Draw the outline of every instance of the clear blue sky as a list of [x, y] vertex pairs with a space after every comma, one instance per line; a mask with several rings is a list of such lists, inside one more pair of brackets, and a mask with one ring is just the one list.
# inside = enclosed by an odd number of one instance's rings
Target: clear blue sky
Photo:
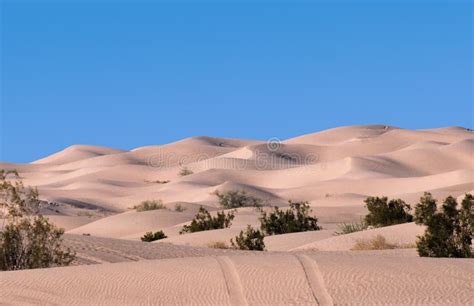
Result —
[[350, 4], [344, 0], [332, 5], [320, 1], [316, 4], [290, 4], [290, 0], [273, 4], [269, 1], [253, 4], [249, 1], [236, 1], [231, 4], [177, 2], [174, 6], [171, 2], [121, 1], [76, 1], [70, 3], [2, 0], [1, 77], [1, 134], [0, 161], [28, 162], [58, 151], [72, 144], [93, 144], [128, 149], [140, 146], [166, 143], [196, 135], [265, 139], [272, 137], [285, 138], [343, 125], [380, 123], [408, 128], [422, 128], [452, 126], [473, 127], [473, 90], [472, 1], [443, 1], [433, 5], [426, 1], [394, 1], [390, 4]]

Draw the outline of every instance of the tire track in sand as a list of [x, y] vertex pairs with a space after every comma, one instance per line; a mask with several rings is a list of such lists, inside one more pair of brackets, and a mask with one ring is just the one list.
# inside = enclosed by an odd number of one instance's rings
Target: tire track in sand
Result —
[[308, 283], [312, 291], [314, 297], [318, 305], [325, 306], [334, 305], [332, 298], [329, 294], [327, 290], [321, 273], [318, 267], [316, 262], [306, 255], [300, 254], [295, 255], [301, 264], [305, 273]]
[[243, 305], [247, 306], [248, 304], [245, 298], [241, 281], [237, 270], [234, 264], [229, 257], [225, 256], [216, 257], [224, 276], [230, 298], [231, 304], [237, 306]]

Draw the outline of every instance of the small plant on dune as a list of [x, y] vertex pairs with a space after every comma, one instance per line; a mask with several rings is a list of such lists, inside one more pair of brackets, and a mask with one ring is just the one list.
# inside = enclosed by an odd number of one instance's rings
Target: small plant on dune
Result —
[[430, 193], [425, 193], [415, 208], [415, 223], [426, 225], [426, 229], [423, 236], [419, 236], [416, 244], [418, 253], [421, 257], [445, 257], [468, 258], [474, 257], [472, 250], [472, 239], [474, 232], [474, 197], [470, 194], [466, 194], [459, 209], [456, 199], [450, 196], [445, 199], [440, 210], [437, 209], [436, 201]]
[[267, 235], [275, 235], [295, 232], [312, 231], [319, 230], [322, 228], [317, 225], [317, 218], [310, 216], [309, 214], [311, 210], [308, 202], [295, 202], [289, 201], [289, 209], [284, 211], [276, 207], [269, 213], [263, 212], [260, 219], [262, 231]]
[[193, 174], [194, 172], [186, 167], [182, 167], [179, 173], [180, 176], [185, 176]]
[[229, 209], [243, 207], [261, 207], [263, 202], [262, 200], [256, 197], [249, 195], [244, 191], [234, 190], [236, 191], [227, 191], [223, 192], [215, 191], [214, 194], [218, 197], [220, 205], [224, 208]]
[[245, 250], [264, 251], [265, 249], [264, 238], [265, 236], [260, 230], [252, 228], [249, 224], [244, 232], [243, 229], [239, 235], [235, 237], [235, 243], [233, 238], [230, 240], [232, 247], [236, 249]]
[[395, 244], [391, 244], [387, 242], [385, 237], [381, 235], [376, 235], [376, 236], [370, 239], [358, 239], [352, 249], [353, 250], [376, 250], [391, 249], [395, 249], [399, 247]]
[[5, 271], [26, 269], [43, 268], [54, 266], [65, 266], [70, 264], [74, 259], [76, 255], [69, 250], [63, 247], [62, 241], [62, 237], [64, 230], [56, 227], [50, 223], [48, 219], [44, 217], [40, 214], [40, 206], [41, 202], [38, 198], [38, 190], [25, 187], [16, 171], [10, 171], [0, 170], [0, 205], [3, 221], [3, 228], [0, 234], [0, 269]]
[[167, 237], [163, 231], [161, 230], [154, 233], [152, 232], [147, 232], [142, 238], [141, 236], [141, 241], [148, 242], [150, 242], [167, 238]]
[[156, 180], [155, 183], [160, 184], [166, 184], [170, 182], [170, 180]]
[[357, 232], [365, 230], [368, 228], [368, 224], [363, 220], [362, 220], [358, 222], [348, 223], [343, 223], [339, 225], [339, 231], [335, 232], [335, 235], [342, 235]]
[[148, 211], [152, 210], [165, 209], [166, 207], [162, 202], [161, 200], [144, 200], [146, 201], [142, 201], [139, 205], [134, 206], [133, 209], [134, 209], [138, 212]]
[[400, 199], [393, 199], [389, 201], [387, 197], [368, 197], [365, 201], [367, 209], [370, 211], [365, 217], [365, 221], [369, 226], [380, 227], [410, 222], [413, 220], [413, 217], [410, 213], [411, 207]]
[[231, 224], [235, 216], [233, 212], [230, 212], [226, 215], [224, 211], [220, 212], [217, 212], [217, 215], [213, 217], [204, 207], [200, 207], [198, 212], [194, 218], [189, 225], [184, 225], [180, 233], [180, 234], [196, 232], [210, 230], [228, 228]]
[[157, 180], [153, 181], [145, 180], [146, 183], [151, 183], [162, 184], [166, 184], [170, 182], [170, 180]]
[[228, 249], [230, 248], [225, 242], [221, 241], [216, 241], [218, 242], [209, 243], [208, 246], [209, 248], [220, 249]]
[[174, 210], [177, 212], [182, 212], [186, 210], [187, 208], [182, 205], [183, 204], [178, 203], [176, 205], [175, 203]]

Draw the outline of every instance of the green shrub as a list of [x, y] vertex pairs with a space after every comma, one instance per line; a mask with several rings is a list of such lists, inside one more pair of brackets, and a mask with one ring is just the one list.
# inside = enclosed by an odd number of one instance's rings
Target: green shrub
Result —
[[218, 190], [214, 194], [219, 198], [219, 202], [222, 207], [226, 209], [229, 209], [243, 207], [261, 207], [263, 202], [261, 199], [248, 195], [244, 190], [240, 191], [228, 191], [220, 193]]
[[175, 203], [174, 210], [177, 212], [182, 212], [186, 210], [187, 208], [183, 206], [179, 203], [177, 203], [176, 205]]
[[181, 176], [185, 176], [193, 174], [194, 172], [187, 168], [188, 167], [184, 167], [180, 170], [179, 175]]
[[142, 201], [139, 205], [134, 206], [133, 209], [134, 209], [138, 212], [148, 211], [152, 210], [165, 209], [166, 207], [162, 202], [161, 200], [144, 200], [146, 201]]
[[266, 235], [273, 235], [297, 232], [321, 230], [321, 227], [317, 225], [317, 218], [309, 216], [311, 210], [308, 202], [295, 202], [289, 201], [290, 207], [285, 211], [280, 210], [277, 206], [273, 211], [268, 214], [264, 211], [261, 218], [260, 217], [261, 228]]
[[167, 237], [163, 231], [161, 230], [154, 233], [152, 232], [147, 232], [142, 238], [141, 236], [141, 241], [148, 242], [150, 242], [158, 240], [167, 238]]
[[343, 223], [339, 225], [339, 231], [334, 233], [336, 234], [334, 235], [340, 235], [352, 233], [362, 231], [367, 229], [368, 228], [368, 224], [363, 220], [359, 221], [361, 222], [347, 223]]
[[440, 210], [437, 209], [436, 200], [432, 197], [430, 193], [426, 193], [421, 198], [415, 209], [415, 223], [427, 225], [424, 235], [418, 237], [417, 246], [418, 254], [423, 257], [444, 257], [473, 258], [472, 245], [472, 239], [474, 232], [474, 197], [470, 194], [466, 194], [459, 209], [456, 199], [450, 196], [446, 198]]
[[29, 188], [25, 188], [16, 171], [10, 171], [0, 170], [0, 210], [7, 213], [1, 216], [4, 218], [5, 225], [0, 233], [0, 270], [16, 270], [25, 269], [44, 268], [52, 266], [63, 266], [68, 265], [75, 259], [75, 254], [62, 246], [62, 238], [64, 230], [56, 227], [40, 214], [40, 206], [41, 202], [38, 198], [39, 195], [36, 189]]
[[410, 222], [414, 219], [410, 213], [410, 206], [400, 199], [393, 199], [389, 201], [387, 197], [369, 197], [365, 200], [366, 206], [369, 211], [365, 218], [365, 222], [370, 226], [380, 227], [408, 222]]
[[226, 215], [224, 211], [220, 212], [217, 212], [217, 216], [213, 217], [211, 215], [207, 210], [200, 206], [199, 211], [189, 225], [185, 225], [179, 234], [189, 233], [208, 230], [219, 229], [230, 227], [231, 223], [234, 218], [233, 212], [230, 212]]
[[46, 268], [52, 266], [63, 266], [68, 265], [74, 260], [75, 256], [70, 250], [62, 248], [62, 237], [64, 230], [56, 227], [50, 223], [47, 219], [42, 216], [37, 216], [33, 218], [22, 218], [16, 222], [9, 222], [4, 228], [0, 235], [0, 270], [16, 270], [25, 269]]
[[232, 247], [238, 249], [243, 250], [247, 250], [264, 251], [265, 249], [264, 239], [265, 235], [261, 231], [257, 229], [253, 229], [250, 225], [248, 225], [246, 231], [241, 231], [239, 235], [235, 237], [235, 244], [233, 239], [230, 240]]

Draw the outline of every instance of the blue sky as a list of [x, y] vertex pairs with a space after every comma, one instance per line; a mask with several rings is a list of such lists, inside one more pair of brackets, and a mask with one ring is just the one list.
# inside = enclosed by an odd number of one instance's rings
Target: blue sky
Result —
[[362, 3], [354, 4], [345, 1], [290, 4], [290, 1], [252, 3], [248, 1], [197, 3], [181, 2], [114, 1], [73, 1], [66, 4], [58, 2], [8, 1], [2, 1], [0, 161], [29, 162], [53, 153], [73, 144], [93, 144], [128, 149], [146, 145], [167, 143], [187, 137], [201, 135], [261, 139], [276, 137], [283, 139], [343, 125], [380, 123], [408, 128], [422, 128], [452, 126], [473, 127], [472, 1], [428, 2], [393, 1], [389, 4]]

